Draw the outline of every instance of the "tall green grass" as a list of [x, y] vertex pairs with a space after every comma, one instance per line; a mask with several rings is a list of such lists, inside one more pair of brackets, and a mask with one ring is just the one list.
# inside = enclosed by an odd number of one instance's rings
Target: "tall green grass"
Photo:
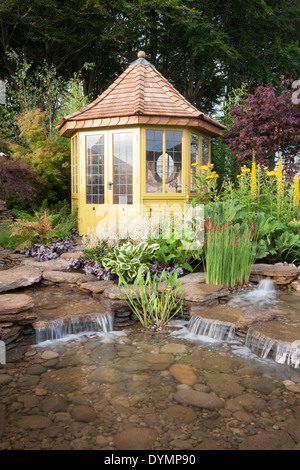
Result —
[[245, 224], [241, 225], [237, 224], [234, 226], [230, 224], [222, 225], [216, 225], [212, 223], [208, 227], [206, 232], [205, 255], [204, 267], [206, 274], [206, 282], [212, 284], [220, 285], [230, 287], [237, 285], [243, 285], [249, 281], [252, 265], [255, 260], [255, 251], [252, 245], [252, 234], [250, 228]]

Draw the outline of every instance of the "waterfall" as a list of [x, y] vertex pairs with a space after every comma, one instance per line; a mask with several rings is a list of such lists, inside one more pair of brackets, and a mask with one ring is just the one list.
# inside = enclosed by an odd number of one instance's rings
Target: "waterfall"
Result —
[[276, 345], [275, 354], [275, 360], [277, 363], [290, 365], [291, 366], [295, 368], [298, 368], [300, 364], [300, 346], [298, 341], [293, 342], [295, 343], [279, 343]]
[[67, 321], [63, 319], [52, 322], [36, 330], [36, 339], [38, 343], [48, 340], [54, 340], [61, 339], [67, 336], [88, 332], [101, 332], [108, 333], [113, 331], [113, 315], [109, 314], [103, 314], [95, 315], [83, 320], [76, 317], [69, 318]]
[[245, 344], [253, 353], [262, 358], [267, 358], [270, 354], [275, 345], [275, 341], [254, 330], [250, 328], [247, 333], [246, 337]]
[[233, 340], [235, 332], [234, 326], [217, 320], [212, 320], [199, 317], [200, 316], [192, 315], [187, 326], [188, 330], [195, 334], [199, 335], [208, 336], [214, 339], [226, 341], [227, 340]]

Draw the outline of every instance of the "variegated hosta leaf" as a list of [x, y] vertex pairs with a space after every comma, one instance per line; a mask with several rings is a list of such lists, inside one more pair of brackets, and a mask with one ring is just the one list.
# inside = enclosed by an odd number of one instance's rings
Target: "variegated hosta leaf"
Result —
[[132, 267], [128, 264], [124, 263], [120, 263], [119, 265], [119, 269], [124, 270], [128, 270]]

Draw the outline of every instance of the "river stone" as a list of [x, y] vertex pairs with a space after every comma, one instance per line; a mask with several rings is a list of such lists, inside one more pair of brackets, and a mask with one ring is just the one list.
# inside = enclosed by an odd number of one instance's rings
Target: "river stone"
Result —
[[257, 397], [253, 394], [249, 393], [244, 393], [244, 394], [233, 399], [237, 404], [238, 405], [240, 405], [246, 409], [253, 410], [251, 409], [263, 410], [267, 405], [266, 401], [264, 399]]
[[29, 430], [43, 429], [48, 427], [48, 426], [52, 425], [52, 421], [48, 418], [44, 416], [40, 415], [28, 415], [30, 416], [25, 416], [19, 419], [17, 423], [21, 428]]
[[74, 391], [75, 389], [79, 389], [82, 385], [83, 375], [82, 370], [78, 367], [67, 367], [67, 368], [56, 370], [50, 370], [43, 374], [42, 379], [41, 386], [47, 388], [55, 393], [65, 393]]
[[27, 370], [27, 374], [30, 375], [40, 375], [46, 372], [46, 368], [39, 364], [32, 364]]
[[201, 408], [212, 410], [224, 407], [225, 402], [215, 395], [210, 393], [201, 392], [193, 390], [178, 390], [174, 395], [175, 401], [188, 405], [190, 405]]
[[226, 398], [233, 396], [240, 395], [244, 391], [244, 387], [238, 383], [240, 379], [231, 374], [221, 373], [205, 373], [205, 379], [210, 389], [221, 397]]
[[161, 352], [176, 354], [180, 354], [185, 353], [188, 349], [188, 347], [187, 346], [183, 344], [174, 343], [170, 343], [163, 346], [162, 345]]
[[55, 359], [53, 358], [58, 358], [59, 356], [59, 354], [57, 352], [53, 351], [44, 351], [42, 355], [42, 359], [46, 360]]
[[39, 402], [39, 400], [37, 397], [37, 396], [30, 394], [32, 393], [28, 393], [24, 395], [21, 395], [18, 399], [18, 401], [24, 403], [24, 406], [27, 408], [32, 408], [38, 406]]
[[0, 292], [3, 292], [19, 288], [28, 286], [38, 282], [42, 279], [42, 270], [28, 266], [20, 266], [18, 267], [7, 270], [0, 271]]
[[129, 428], [115, 435], [114, 440], [115, 445], [117, 450], [146, 450], [151, 449], [157, 437], [157, 433], [154, 429], [144, 428]]
[[250, 279], [251, 282], [258, 282], [266, 278], [270, 278], [272, 282], [278, 285], [285, 285], [289, 284], [294, 280], [295, 280], [300, 273], [300, 269], [294, 266], [288, 265], [284, 265], [279, 263], [274, 265], [262, 264], [257, 264], [253, 265], [251, 272]]
[[33, 387], [38, 385], [40, 380], [41, 379], [37, 376], [24, 376], [20, 377], [17, 383], [18, 388], [25, 389]]
[[120, 382], [124, 380], [128, 379], [128, 375], [108, 367], [99, 367], [90, 374], [87, 381], [92, 382], [107, 383], [112, 384]]
[[184, 384], [188, 385], [192, 387], [197, 381], [197, 377], [189, 366], [184, 364], [173, 364], [169, 369], [170, 372], [175, 379], [182, 384]]
[[0, 296], [0, 322], [2, 319], [2, 315], [9, 314], [15, 314], [29, 309], [34, 306], [33, 298], [28, 295], [22, 294], [4, 294]]
[[239, 446], [239, 450], [293, 450], [295, 447], [295, 443], [286, 431], [277, 431], [275, 432], [262, 432], [258, 434], [251, 436], [246, 437], [243, 442]]
[[179, 405], [173, 405], [164, 410], [164, 415], [168, 420], [173, 421], [180, 424], [185, 423], [185, 424], [190, 423], [194, 423], [197, 418], [195, 411], [191, 408], [185, 406]]
[[84, 405], [79, 405], [74, 407], [71, 413], [72, 418], [76, 420], [77, 421], [86, 422], [86, 423], [94, 421], [97, 417], [95, 412], [91, 407]]
[[12, 381], [13, 379], [13, 377], [8, 374], [0, 374], [0, 386], [2, 385], [6, 385]]
[[45, 398], [42, 402], [42, 410], [46, 413], [53, 412], [55, 413], [61, 411], [66, 411], [67, 407], [67, 403], [65, 399], [63, 397], [59, 396], [52, 396], [48, 398]]

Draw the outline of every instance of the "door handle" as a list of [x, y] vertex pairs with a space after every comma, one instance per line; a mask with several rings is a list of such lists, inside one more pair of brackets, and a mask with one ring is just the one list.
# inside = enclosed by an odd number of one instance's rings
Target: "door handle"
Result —
[[111, 190], [113, 185], [113, 182], [108, 182], [108, 189]]

